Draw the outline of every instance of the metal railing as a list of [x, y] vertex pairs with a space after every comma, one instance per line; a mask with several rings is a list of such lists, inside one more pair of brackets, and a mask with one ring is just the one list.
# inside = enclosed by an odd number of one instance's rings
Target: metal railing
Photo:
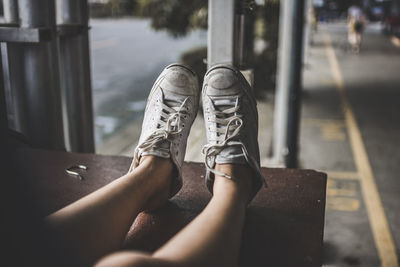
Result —
[[76, 152], [94, 152], [93, 117], [91, 93], [90, 68], [88, 34], [88, 14], [87, 1], [77, 0], [43, 0], [39, 1], [23, 0], [3, 0], [5, 23], [0, 28], [0, 42], [8, 44], [2, 50], [4, 78], [4, 84], [7, 97], [7, 110], [10, 127], [26, 136], [35, 147], [54, 149], [65, 149]]

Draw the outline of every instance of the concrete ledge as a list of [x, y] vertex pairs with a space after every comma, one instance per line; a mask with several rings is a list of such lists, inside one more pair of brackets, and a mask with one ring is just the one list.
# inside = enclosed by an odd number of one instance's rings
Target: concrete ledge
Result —
[[[240, 266], [322, 266], [322, 250], [325, 204], [326, 175], [312, 170], [284, 169], [273, 169], [261, 168], [267, 180], [269, 188], [262, 188], [250, 205], [247, 212], [240, 261]], [[17, 149], [10, 154], [17, 176], [26, 180], [26, 185], [32, 189], [32, 201], [36, 203], [42, 216], [47, 215], [88, 194], [126, 173], [131, 161], [129, 157], [113, 156], [103, 156], [92, 154], [83, 154], [27, 149]], [[154, 251], [194, 218], [206, 205], [211, 197], [204, 184], [204, 166], [200, 163], [185, 163], [183, 168], [184, 184], [182, 189], [165, 207], [151, 213], [143, 213], [138, 216], [127, 236], [124, 248], [146, 251]], [[85, 171], [80, 171], [85, 180], [80, 180], [66, 173], [65, 168], [77, 164], [83, 164], [89, 168]]]

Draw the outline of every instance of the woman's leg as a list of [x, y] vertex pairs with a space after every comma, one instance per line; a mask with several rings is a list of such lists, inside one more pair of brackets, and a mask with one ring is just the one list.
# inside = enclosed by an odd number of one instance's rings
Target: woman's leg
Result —
[[170, 160], [153, 156], [143, 156], [139, 166], [132, 171], [102, 188], [62, 209], [52, 214], [46, 218], [46, 223], [59, 248], [66, 258], [75, 259], [73, 264], [90, 264], [101, 257], [118, 249], [121, 245], [131, 225], [139, 212], [162, 205], [169, 197], [171, 177], [173, 166]]
[[213, 190], [214, 194], [211, 200], [205, 209], [188, 225], [161, 248], [151, 255], [140, 254], [133, 252], [118, 252], [110, 255], [101, 260], [98, 264], [100, 266], [122, 266], [127, 265], [138, 266], [237, 266], [246, 207], [250, 199], [252, 178], [253, 172], [245, 165], [238, 165], [226, 164], [224, 165], [217, 165], [216, 169], [229, 175], [233, 178], [232, 180], [216, 175]]
[[245, 165], [217, 165], [217, 170], [232, 176], [235, 181], [216, 175], [213, 189], [214, 195], [204, 211], [191, 223], [160, 249], [154, 253], [154, 257], [166, 259], [170, 260], [174, 259], [187, 266], [233, 266], [237, 265], [246, 207], [250, 199], [252, 175], [252, 170]]

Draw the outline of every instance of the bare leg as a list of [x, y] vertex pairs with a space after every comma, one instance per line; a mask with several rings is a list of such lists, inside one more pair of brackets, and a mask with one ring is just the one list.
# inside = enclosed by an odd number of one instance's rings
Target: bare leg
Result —
[[140, 164], [137, 168], [102, 188], [47, 217], [46, 222], [56, 240], [66, 257], [75, 260], [74, 264], [81, 264], [86, 265], [91, 264], [101, 257], [118, 249], [121, 245], [133, 221], [139, 212], [162, 205], [168, 198], [173, 165], [170, 160], [151, 156], [143, 156]]
[[246, 207], [248, 203], [251, 189], [251, 171], [246, 165], [227, 165], [217, 165], [216, 169], [232, 176], [235, 181], [216, 176], [213, 189], [214, 194], [211, 200], [205, 209], [187, 226], [162, 247], [152, 255], [148, 255], [128, 252], [115, 253], [105, 258], [98, 264], [102, 266], [120, 265], [147, 266], [237, 266]]
[[361, 45], [361, 39], [362, 37], [360, 32], [357, 32], [356, 36], [357, 48], [357, 53], [361, 52], [360, 51]]

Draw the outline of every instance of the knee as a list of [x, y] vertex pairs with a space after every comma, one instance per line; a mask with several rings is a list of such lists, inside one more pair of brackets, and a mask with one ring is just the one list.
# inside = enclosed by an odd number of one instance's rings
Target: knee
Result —
[[127, 266], [140, 267], [151, 266], [150, 264], [149, 266], [149, 261], [152, 257], [143, 253], [129, 252], [117, 252], [108, 255], [102, 258], [97, 262], [95, 266], [97, 267], [116, 266]]

